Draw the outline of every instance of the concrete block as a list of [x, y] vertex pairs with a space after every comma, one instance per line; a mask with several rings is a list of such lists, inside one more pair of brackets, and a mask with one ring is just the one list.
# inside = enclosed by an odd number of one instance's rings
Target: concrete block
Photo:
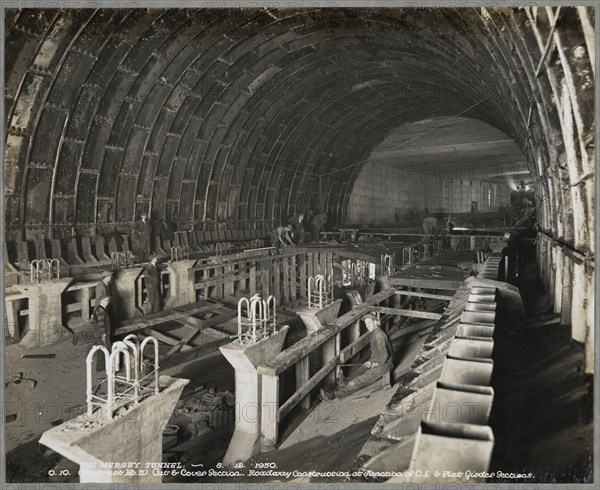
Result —
[[[40, 439], [40, 443], [52, 449], [80, 466], [80, 483], [160, 483], [162, 479], [161, 473], [146, 465], [162, 463], [162, 441], [163, 431], [182, 392], [189, 380], [160, 376], [160, 394], [150, 396], [136, 405], [132, 405], [122, 414], [108, 420], [103, 412], [96, 412], [91, 418], [87, 414], [81, 415], [45, 432]], [[130, 471], [113, 468], [103, 467], [113, 462], [129, 462], [140, 465]]]
[[478, 311], [464, 311], [461, 316], [461, 322], [463, 323], [478, 324], [493, 325], [495, 321], [496, 316], [496, 312]]
[[190, 269], [196, 264], [197, 260], [185, 260], [181, 261], [168, 263], [167, 268], [169, 275], [169, 282], [170, 294], [164, 306], [168, 308], [184, 305], [195, 302], [194, 276], [190, 273]]
[[493, 369], [493, 361], [485, 359], [460, 359], [447, 357], [442, 372], [441, 381], [447, 383], [454, 383], [472, 385], [489, 386]]
[[304, 323], [309, 334], [317, 331], [325, 326], [337, 318], [342, 303], [342, 299], [338, 299], [321, 309], [315, 308], [302, 308], [296, 311]]
[[495, 328], [493, 325], [483, 325], [473, 324], [459, 323], [456, 332], [457, 337], [471, 338], [475, 337], [492, 338], [494, 334]]
[[465, 309], [465, 311], [484, 311], [495, 312], [496, 310], [496, 303], [492, 303], [470, 302], [470, 301], [466, 304]]
[[464, 424], [487, 425], [491, 413], [494, 396], [494, 390], [490, 387], [473, 387], [466, 385], [455, 385], [438, 383], [430, 406], [427, 415], [426, 420], [430, 422], [464, 423]]
[[[428, 471], [428, 475], [414, 478], [410, 481], [432, 481], [459, 482], [468, 481], [464, 473], [467, 469], [473, 472], [484, 472], [488, 470], [494, 445], [494, 439], [491, 427], [465, 424], [423, 422], [418, 431], [410, 467], [415, 470]], [[486, 482], [485, 478], [470, 477], [469, 483]], [[446, 472], [451, 472], [441, 478], [433, 476], [433, 472]]]
[[62, 294], [72, 281], [69, 277], [36, 284], [16, 284], [12, 286], [29, 299], [29, 324], [28, 329], [20, 343], [25, 348], [49, 345], [64, 339], [68, 331], [63, 327], [62, 310]]
[[455, 338], [450, 347], [448, 354], [453, 357], [466, 358], [474, 358], [491, 359], [493, 351], [494, 345], [493, 339], [460, 338]]

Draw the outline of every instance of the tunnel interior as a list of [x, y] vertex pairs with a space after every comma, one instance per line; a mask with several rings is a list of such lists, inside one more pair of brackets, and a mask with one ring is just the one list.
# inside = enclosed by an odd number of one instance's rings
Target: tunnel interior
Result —
[[[595, 222], [595, 10], [591, 6], [507, 8], [133, 8], [40, 8], [4, 9], [4, 225], [6, 258], [23, 242], [45, 240], [64, 248], [74, 240], [127, 235], [143, 213], [169, 230], [203, 232], [221, 242], [226, 237], [262, 238], [300, 212], [308, 221], [321, 212], [327, 216], [326, 229], [420, 227], [426, 214], [468, 229], [470, 214], [491, 226], [506, 226], [512, 192], [526, 189], [534, 195], [535, 218], [528, 255], [551, 302], [550, 309], [569, 330], [569, 337], [583, 349], [583, 372], [594, 374]], [[505, 215], [497, 223], [487, 216]]]
[[[149, 212], [151, 220], [173, 223], [180, 229], [258, 229], [275, 226], [293, 213], [326, 211], [330, 225], [342, 225], [356, 218], [364, 177], [377, 147], [397, 134], [408, 134], [402, 124], [456, 117], [480, 121], [515, 142], [509, 153], [523, 153], [516, 171], [526, 171], [537, 197], [537, 218], [542, 238], [538, 243], [540, 265], [548, 289], [562, 295], [561, 277], [571, 277], [584, 298], [591, 292], [594, 249], [594, 13], [592, 8], [531, 8], [507, 9], [161, 9], [26, 9], [5, 11], [5, 219], [7, 239], [60, 238], [126, 231], [141, 212]], [[573, 314], [574, 337], [584, 342], [593, 319], [592, 307]], [[435, 143], [435, 131], [405, 146], [396, 161], [409, 161], [410, 145]], [[489, 169], [487, 158], [478, 158], [473, 169]], [[432, 207], [448, 213], [454, 205], [446, 201]], [[484, 194], [483, 182], [468, 182]], [[462, 195], [466, 177], [455, 191]], [[498, 157], [505, 165], [513, 156]]]

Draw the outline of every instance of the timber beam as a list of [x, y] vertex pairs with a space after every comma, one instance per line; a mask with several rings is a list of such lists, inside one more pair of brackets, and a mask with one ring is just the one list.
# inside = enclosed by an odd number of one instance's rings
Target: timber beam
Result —
[[395, 315], [418, 318], [434, 320], [438, 320], [442, 317], [442, 313], [436, 313], [423, 311], [402, 309], [384, 307], [376, 306], [372, 306], [368, 309], [372, 312], [376, 312]]

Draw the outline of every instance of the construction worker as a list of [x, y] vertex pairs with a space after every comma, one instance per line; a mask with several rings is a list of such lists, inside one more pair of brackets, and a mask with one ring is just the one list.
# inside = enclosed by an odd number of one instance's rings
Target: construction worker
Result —
[[303, 222], [304, 218], [304, 214], [300, 213], [299, 215], [294, 215], [290, 218], [288, 223], [293, 226], [292, 238], [295, 243], [302, 243], [304, 240], [304, 227]]
[[341, 379], [337, 386], [334, 388], [333, 393], [321, 389], [320, 394], [322, 399], [327, 400], [340, 399], [348, 396], [370, 385], [390, 373], [394, 366], [392, 345], [390, 340], [386, 333], [380, 328], [378, 320], [374, 314], [371, 313], [366, 315], [363, 319], [367, 328], [371, 332], [370, 341], [371, 356], [370, 360], [364, 363], [353, 376], [347, 379]]
[[133, 253], [137, 260], [143, 262], [147, 260], [150, 254], [150, 244], [151, 226], [148, 220], [148, 215], [146, 212], [142, 212], [140, 217], [141, 219], [134, 224], [131, 232]]
[[326, 213], [317, 213], [313, 218], [311, 223], [312, 237], [312, 242], [318, 242], [320, 239], [320, 233], [324, 226], [327, 221], [327, 217]]
[[147, 293], [147, 302], [150, 306], [150, 310], [149, 313], [156, 313], [162, 310], [161, 277], [160, 271], [157, 266], [157, 256], [153, 254], [150, 258], [150, 262], [144, 266], [143, 272]]
[[104, 295], [99, 298], [99, 303], [95, 308], [92, 314], [91, 321], [96, 324], [95, 333], [98, 339], [108, 350], [110, 353], [112, 346], [112, 338], [111, 340], [112, 331], [111, 322], [108, 313], [108, 306], [110, 302], [110, 298], [108, 295]]
[[289, 245], [295, 245], [289, 233], [293, 230], [293, 225], [287, 225], [285, 226], [279, 226], [274, 229], [272, 233], [271, 240], [271, 245], [274, 247], [280, 247], [278, 246], [286, 247]]
[[437, 236], [438, 231], [438, 221], [436, 217], [431, 216], [425, 218], [423, 222], [423, 229], [425, 233], [422, 243], [433, 244], [433, 243]]
[[101, 276], [101, 279], [95, 287], [95, 296], [99, 301], [99, 298], [105, 295], [112, 297], [111, 292], [112, 273], [109, 271], [104, 271]]

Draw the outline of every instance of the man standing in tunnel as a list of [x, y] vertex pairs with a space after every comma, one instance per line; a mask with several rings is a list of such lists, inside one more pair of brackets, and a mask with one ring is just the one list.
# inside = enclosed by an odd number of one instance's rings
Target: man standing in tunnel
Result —
[[134, 224], [132, 231], [132, 241], [133, 253], [137, 260], [143, 262], [147, 260], [150, 254], [150, 244], [151, 226], [146, 212], [142, 212], [140, 217], [141, 219]]
[[304, 214], [301, 213], [297, 215], [295, 214], [289, 219], [288, 223], [293, 227], [292, 236], [294, 243], [302, 243], [304, 240], [304, 227], [303, 222], [304, 218]]
[[108, 350], [110, 352], [112, 348], [112, 341], [111, 337], [112, 333], [112, 329], [110, 317], [108, 313], [108, 308], [110, 301], [110, 297], [105, 294], [99, 298], [99, 302], [92, 314], [91, 321], [96, 325], [95, 332], [97, 338]]
[[327, 217], [326, 213], [317, 213], [313, 218], [311, 223], [312, 237], [312, 242], [319, 242], [320, 238], [320, 233], [324, 226], [327, 221]]
[[425, 234], [422, 243], [433, 244], [438, 232], [438, 219], [432, 216], [429, 216], [424, 219], [423, 224], [423, 229]]
[[106, 295], [112, 297], [111, 285], [112, 281], [112, 273], [109, 271], [104, 271], [101, 276], [101, 279], [95, 287], [95, 298], [98, 299]]
[[149, 313], [156, 313], [162, 310], [161, 277], [160, 271], [157, 266], [157, 259], [156, 255], [152, 255], [148, 264], [144, 266], [143, 275], [145, 280], [145, 284], [147, 292], [147, 302], [150, 306]]

